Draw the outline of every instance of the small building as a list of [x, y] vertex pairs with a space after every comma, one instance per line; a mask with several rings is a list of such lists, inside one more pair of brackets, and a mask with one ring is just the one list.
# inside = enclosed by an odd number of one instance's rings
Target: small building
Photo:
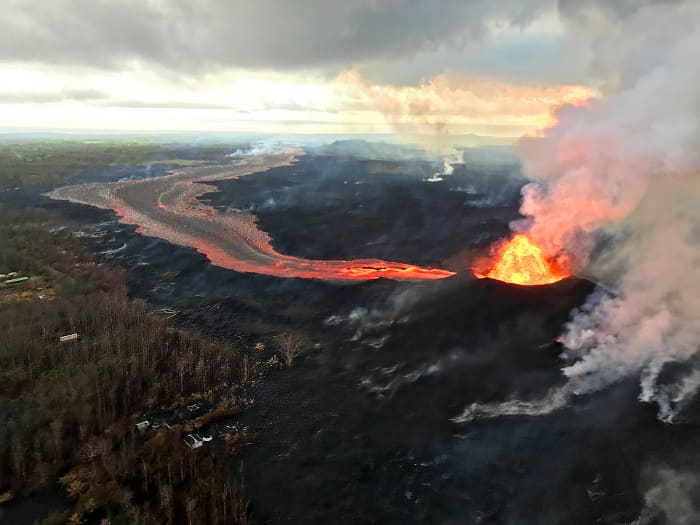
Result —
[[79, 340], [79, 336], [78, 333], [71, 333], [73, 334], [69, 334], [62, 336], [59, 337], [59, 342], [64, 344], [77, 342]]
[[136, 427], [139, 432], [144, 432], [150, 427], [150, 423], [147, 419], [137, 423]]
[[203, 440], [199, 439], [191, 434], [188, 434], [183, 440], [186, 445], [191, 449], [201, 448], [203, 444]]
[[5, 284], [10, 285], [19, 283], [27, 281], [30, 278], [26, 276], [22, 277], [20, 277], [9, 279], [5, 281]]

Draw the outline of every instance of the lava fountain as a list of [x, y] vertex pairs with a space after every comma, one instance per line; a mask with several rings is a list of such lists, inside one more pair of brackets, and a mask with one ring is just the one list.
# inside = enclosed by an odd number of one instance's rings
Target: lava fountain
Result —
[[554, 283], [571, 276], [567, 272], [552, 261], [546, 258], [541, 248], [534, 243], [526, 234], [517, 234], [497, 248], [493, 257], [479, 264], [480, 268], [473, 268], [474, 275], [479, 278], [489, 278], [520, 285], [542, 285]]

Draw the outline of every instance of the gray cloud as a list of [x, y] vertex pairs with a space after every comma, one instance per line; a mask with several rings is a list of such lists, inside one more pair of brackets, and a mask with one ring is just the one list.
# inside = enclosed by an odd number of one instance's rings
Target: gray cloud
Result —
[[107, 95], [97, 90], [89, 89], [66, 89], [62, 91], [38, 93], [0, 93], [0, 104], [31, 104], [52, 103], [70, 101], [92, 102], [106, 99]]
[[[292, 70], [316, 69], [332, 74], [349, 67], [358, 67], [369, 79], [395, 83], [414, 83], [446, 69], [528, 82], [579, 82], [583, 80], [591, 25], [628, 16], [650, 4], [675, 2], [671, 0], [470, 0], [354, 0], [218, 0], [150, 2], [139, 0], [54, 0], [47, 2], [4, 0], [0, 28], [0, 63], [32, 63], [116, 70], [128, 69], [136, 62], [158, 71], [174, 73], [173, 78], [233, 68]], [[541, 16], [558, 12], [570, 28], [565, 35], [527, 34], [520, 30]], [[511, 28], [505, 34], [492, 32], [495, 26]]]
[[199, 73], [219, 68], [298, 69], [318, 68], [334, 71], [373, 59], [387, 59], [450, 48], [460, 48], [467, 42], [477, 40], [486, 34], [490, 23], [526, 24], [544, 11], [553, 8], [553, 0], [477, 0], [470, 2], [459, 0], [395, 0], [377, 1], [313, 0], [201, 1], [175, 0], [159, 3], [136, 0], [55, 0], [39, 3], [22, 0], [9, 0], [4, 3], [0, 27], [0, 61], [62, 64], [115, 69], [127, 67], [133, 60], [185, 73]]
[[365, 78], [371, 81], [387, 82], [397, 84], [410, 84], [415, 82], [416, 78], [425, 79], [445, 70], [456, 73], [472, 76], [490, 76], [509, 81], [525, 83], [581, 83], [587, 80], [586, 68], [580, 66], [588, 61], [584, 49], [566, 35], [550, 34], [528, 34], [524, 32], [517, 32], [507, 38], [486, 38], [477, 42], [468, 43], [462, 48], [455, 47], [447, 49], [421, 51], [412, 56], [389, 61], [383, 60], [371, 60], [359, 68]]
[[593, 12], [600, 11], [604, 12], [607, 16], [619, 19], [627, 17], [633, 14], [641, 8], [647, 7], [656, 4], [679, 4], [684, 0], [617, 0], [613, 1], [601, 0], [558, 0], [559, 10], [562, 15], [568, 18], [581, 20], [590, 16]]

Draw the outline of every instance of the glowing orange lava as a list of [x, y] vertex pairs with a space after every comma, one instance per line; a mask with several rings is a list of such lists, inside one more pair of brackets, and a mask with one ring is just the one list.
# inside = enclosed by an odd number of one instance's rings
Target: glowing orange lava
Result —
[[517, 234], [509, 241], [500, 247], [495, 257], [487, 266], [485, 270], [474, 269], [475, 276], [479, 278], [489, 278], [520, 285], [537, 285], [552, 284], [570, 276], [562, 269], [555, 267], [544, 255], [540, 247], [535, 244], [524, 234]]
[[253, 213], [239, 211], [218, 213], [212, 206], [202, 203], [198, 198], [218, 189], [207, 182], [230, 178], [237, 179], [243, 176], [280, 166], [289, 166], [296, 157], [288, 152], [262, 156], [225, 167], [202, 166], [182, 169], [164, 176], [137, 180], [68, 186], [57, 189], [49, 195], [53, 198], [114, 210], [122, 223], [137, 225], [136, 233], [162, 238], [174, 244], [194, 248], [208, 258], [214, 265], [240, 272], [261, 274], [289, 278], [303, 278], [336, 281], [362, 281], [382, 278], [413, 281], [443, 279], [456, 275], [451, 271], [439, 268], [421, 267], [406, 263], [368, 259], [346, 260], [313, 260], [282, 254], [274, 248], [269, 234], [259, 228]]

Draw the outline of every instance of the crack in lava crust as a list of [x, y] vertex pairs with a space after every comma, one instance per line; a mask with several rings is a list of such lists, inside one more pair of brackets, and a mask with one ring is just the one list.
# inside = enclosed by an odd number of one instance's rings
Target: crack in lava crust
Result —
[[247, 157], [231, 166], [201, 166], [181, 169], [162, 177], [120, 182], [82, 184], [58, 188], [47, 194], [50, 198], [115, 210], [122, 223], [138, 225], [137, 231], [144, 235], [158, 237], [179, 245], [192, 247], [207, 257], [214, 265], [241, 272], [254, 273], [283, 277], [296, 277], [339, 281], [370, 280], [383, 277], [398, 280], [417, 280], [440, 279], [452, 276], [455, 272], [434, 268], [426, 268], [398, 262], [388, 262], [374, 259], [342, 260], [309, 260], [277, 253], [272, 246], [269, 235], [257, 227], [254, 214], [244, 212], [228, 212], [218, 215], [213, 207], [201, 203], [196, 198], [218, 189], [205, 182], [238, 177], [291, 164], [299, 153], [298, 151], [283, 151], [270, 154]]

